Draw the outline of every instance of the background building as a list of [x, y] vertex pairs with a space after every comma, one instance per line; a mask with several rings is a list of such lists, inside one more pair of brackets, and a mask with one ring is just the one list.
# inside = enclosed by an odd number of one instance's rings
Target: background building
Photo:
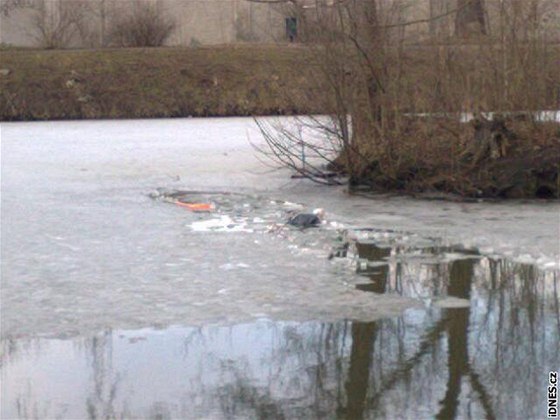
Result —
[[273, 42], [285, 39], [285, 17], [280, 7], [241, 0], [19, 0], [0, 0], [4, 11], [0, 15], [0, 43], [17, 46], [42, 46], [45, 36], [59, 36], [60, 40], [60, 47], [95, 47], [111, 45], [111, 27], [116, 20], [138, 8], [148, 5], [157, 10], [161, 15], [175, 23], [175, 28], [164, 44], [169, 45], [205, 45], [244, 42]]
[[[333, 0], [293, 0], [283, 3], [275, 1], [269, 4], [247, 0], [0, 0], [0, 43], [17, 46], [38, 46], [54, 48], [69, 48], [115, 46], [114, 29], [116, 22], [142, 8], [149, 7], [161, 18], [174, 23], [174, 29], [166, 39], [164, 45], [181, 46], [224, 44], [243, 42], [287, 42], [295, 39], [302, 28], [302, 22], [294, 20], [295, 15], [312, 17], [317, 10], [332, 8]], [[414, 21], [419, 23], [406, 26], [402, 29], [416, 41], [436, 37], [442, 39], [458, 36], [463, 37], [481, 31], [485, 34], [497, 36], [500, 19], [519, 22], [519, 27], [530, 28], [531, 21], [547, 32], [547, 37], [560, 41], [560, 0], [376, 0], [379, 13], [392, 24]]]

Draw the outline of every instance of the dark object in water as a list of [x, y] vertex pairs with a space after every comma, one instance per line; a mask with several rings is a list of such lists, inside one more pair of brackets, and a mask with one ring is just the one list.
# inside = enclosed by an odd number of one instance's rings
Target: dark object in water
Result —
[[325, 212], [321, 209], [317, 209], [311, 214], [304, 213], [294, 216], [288, 220], [287, 224], [303, 229], [311, 227], [316, 227], [320, 225]]

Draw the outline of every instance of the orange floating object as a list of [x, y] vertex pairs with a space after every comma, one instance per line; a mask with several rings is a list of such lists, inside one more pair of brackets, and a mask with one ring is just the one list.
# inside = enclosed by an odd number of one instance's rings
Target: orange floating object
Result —
[[212, 204], [208, 203], [186, 203], [178, 201], [174, 203], [180, 206], [184, 207], [194, 212], [209, 212], [214, 210], [214, 206]]

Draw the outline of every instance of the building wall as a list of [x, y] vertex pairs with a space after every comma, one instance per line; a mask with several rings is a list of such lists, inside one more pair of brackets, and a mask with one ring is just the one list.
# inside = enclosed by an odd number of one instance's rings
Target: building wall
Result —
[[[66, 46], [71, 47], [97, 47], [107, 43], [112, 17], [128, 12], [138, 5], [138, 1], [151, 2], [177, 23], [177, 28], [167, 41], [166, 45], [205, 45], [244, 42], [269, 42], [282, 40], [284, 36], [284, 17], [280, 10], [269, 5], [254, 3], [244, 0], [30, 0], [27, 7], [12, 10], [9, 14], [0, 14], [0, 43], [18, 46], [41, 46], [37, 21], [46, 15], [55, 20], [61, 16], [60, 11], [65, 11], [71, 8], [76, 9], [76, 4], [81, 4], [80, 11], [84, 17], [75, 28]], [[56, 27], [56, 22], [50, 26]]]
[[169, 45], [213, 44], [230, 43], [235, 41], [235, 29], [233, 20], [238, 3], [237, 1], [225, 1], [219, 0], [203, 1], [197, 0], [185, 2], [181, 2], [170, 0], [166, 0], [163, 5], [165, 12], [174, 17], [178, 26], [174, 33], [168, 41]]
[[178, 28], [168, 42], [169, 45], [189, 45], [194, 43], [209, 44], [217, 44], [243, 42], [267, 42], [275, 40], [281, 40], [283, 35], [283, 15], [268, 5], [254, 3], [243, 0], [191, 0], [187, 1], [167, 0], [161, 0], [165, 10], [177, 19]]
[[[84, 16], [73, 28], [69, 37], [64, 42], [65, 47], [97, 47], [110, 45], [109, 37], [111, 20], [114, 16], [128, 12], [142, 2], [151, 2], [177, 22], [177, 29], [167, 41], [167, 45], [206, 45], [242, 42], [271, 42], [286, 41], [285, 19], [290, 13], [286, 7], [256, 3], [245, 0], [23, 0], [29, 7], [14, 9], [8, 14], [0, 13], [0, 43], [22, 46], [40, 46], [41, 37], [38, 30], [38, 22], [47, 22], [56, 28], [56, 22], [78, 12]], [[409, 38], [419, 41], [435, 36], [445, 38], [454, 36], [454, 12], [459, 0], [379, 0], [380, 12], [391, 19], [391, 23], [426, 19], [431, 16], [439, 16], [451, 12], [436, 21], [407, 26], [403, 30]], [[560, 0], [540, 0], [541, 10], [546, 12], [546, 32], [554, 40], [560, 40]], [[486, 17], [490, 33], [494, 32], [499, 22], [499, 9], [502, 4], [513, 3], [530, 6], [530, 1], [522, 2], [515, 0], [483, 0], [487, 10]], [[307, 0], [306, 6], [311, 14], [318, 0]], [[1, 5], [14, 0], [0, 0]], [[324, 0], [328, 6], [330, 0]]]
[[26, 10], [13, 10], [8, 17], [3, 14], [0, 15], [0, 43], [3, 44], [30, 47], [37, 44], [37, 35], [33, 29], [33, 15]]

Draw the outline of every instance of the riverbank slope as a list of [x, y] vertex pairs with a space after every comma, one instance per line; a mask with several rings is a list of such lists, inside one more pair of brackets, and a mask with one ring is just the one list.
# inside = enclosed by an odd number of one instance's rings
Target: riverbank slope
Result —
[[0, 51], [0, 120], [112, 119], [117, 118], [154, 118], [200, 116], [230, 116], [303, 114], [320, 112], [304, 99], [311, 89], [312, 67], [300, 65], [306, 60], [306, 49], [296, 46], [282, 46], [260, 45], [255, 46], [192, 48], [115, 49], [93, 50], [26, 50], [6, 49]]

